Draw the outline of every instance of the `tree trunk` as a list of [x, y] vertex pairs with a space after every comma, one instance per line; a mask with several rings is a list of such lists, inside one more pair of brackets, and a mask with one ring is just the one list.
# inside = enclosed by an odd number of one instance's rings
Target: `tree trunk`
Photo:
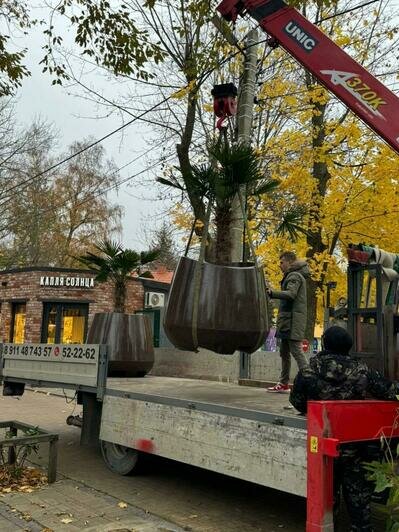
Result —
[[117, 312], [123, 313], [125, 312], [126, 290], [126, 283], [123, 281], [116, 281], [114, 287], [114, 311]]
[[[327, 247], [323, 241], [322, 235], [321, 212], [330, 176], [327, 164], [323, 157], [320, 157], [321, 153], [321, 149], [324, 145], [326, 137], [325, 118], [326, 104], [316, 100], [313, 102], [312, 129], [312, 143], [314, 162], [313, 160], [312, 174], [315, 180], [315, 188], [312, 199], [313, 203], [310, 209], [308, 230], [307, 237], [307, 246], [308, 244], [307, 258], [312, 258], [317, 254], [325, 253]], [[314, 337], [314, 331], [317, 314], [317, 290], [323, 288], [323, 280], [308, 279], [307, 286], [308, 316], [305, 336], [311, 342]], [[307, 73], [307, 83], [308, 89], [314, 86], [311, 76]]]
[[216, 207], [215, 217], [216, 233], [215, 259], [217, 264], [226, 264], [231, 262], [231, 230], [230, 232], [231, 224], [231, 209], [229, 205], [228, 207]]
[[[192, 140], [196, 116], [196, 104], [197, 92], [192, 92], [189, 94], [186, 113], [186, 118], [181, 138], [181, 142], [176, 145], [176, 149], [181, 173], [182, 173], [183, 179], [191, 173], [191, 165], [189, 152]], [[206, 209], [203, 199], [190, 192], [189, 186], [187, 189], [190, 203], [193, 209], [195, 218], [205, 224], [205, 215]], [[208, 235], [208, 245], [206, 248], [206, 260], [211, 260], [214, 256], [213, 245]], [[195, 229], [195, 233], [198, 237], [202, 238], [203, 227], [196, 225]], [[187, 79], [188, 85], [192, 80]]]

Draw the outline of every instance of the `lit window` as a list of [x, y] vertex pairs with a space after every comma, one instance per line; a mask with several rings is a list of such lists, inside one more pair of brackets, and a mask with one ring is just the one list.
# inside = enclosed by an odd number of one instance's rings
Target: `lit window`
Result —
[[12, 303], [12, 329], [11, 342], [21, 344], [19, 343], [24, 343], [25, 335], [26, 311], [26, 303]]

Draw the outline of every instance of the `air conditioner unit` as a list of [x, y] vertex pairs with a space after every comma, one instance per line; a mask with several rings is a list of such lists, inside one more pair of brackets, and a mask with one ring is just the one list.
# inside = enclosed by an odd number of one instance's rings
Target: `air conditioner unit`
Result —
[[165, 303], [165, 294], [156, 292], [147, 292], [145, 295], [145, 306], [148, 307], [164, 307]]

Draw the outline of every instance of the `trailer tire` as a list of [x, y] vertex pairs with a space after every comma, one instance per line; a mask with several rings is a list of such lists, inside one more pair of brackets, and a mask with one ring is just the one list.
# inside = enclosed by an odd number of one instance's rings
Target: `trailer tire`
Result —
[[134, 449], [109, 442], [101, 440], [100, 443], [102, 455], [107, 467], [112, 471], [120, 475], [126, 475], [133, 474], [137, 467], [139, 459], [139, 452]]

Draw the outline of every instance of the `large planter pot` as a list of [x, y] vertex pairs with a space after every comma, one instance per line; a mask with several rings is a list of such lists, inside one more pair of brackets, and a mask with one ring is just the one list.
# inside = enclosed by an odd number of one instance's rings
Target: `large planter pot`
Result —
[[151, 328], [151, 324], [148, 316], [119, 313], [96, 313], [87, 336], [87, 343], [102, 344], [107, 344], [109, 351], [108, 377], [143, 377], [152, 369], [154, 362], [154, 352]]
[[[268, 333], [268, 322], [265, 288], [263, 277], [253, 265], [244, 264], [238, 265], [217, 265], [205, 262], [203, 266], [198, 311], [198, 321], [197, 326], [198, 346], [223, 354], [232, 354], [237, 350], [251, 353], [258, 349], [264, 342]], [[180, 260], [173, 279], [164, 320], [164, 329], [169, 339], [177, 348], [191, 351], [196, 350], [193, 339], [193, 324], [194, 274], [197, 261], [183, 256]]]

